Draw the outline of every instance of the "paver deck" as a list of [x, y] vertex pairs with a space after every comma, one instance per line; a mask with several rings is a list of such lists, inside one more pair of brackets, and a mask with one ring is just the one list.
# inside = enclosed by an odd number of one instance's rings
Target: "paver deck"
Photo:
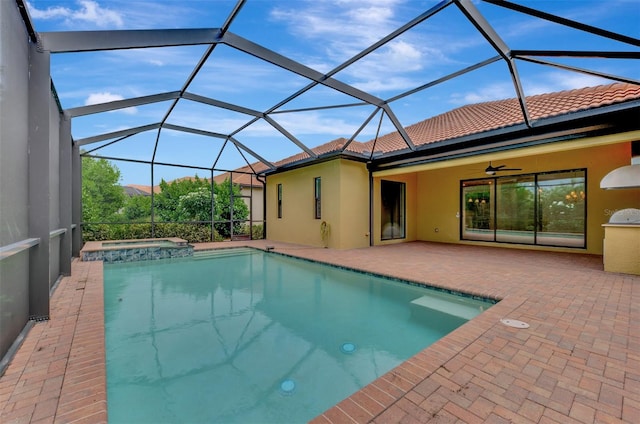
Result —
[[[265, 241], [201, 244], [196, 249], [250, 245], [263, 249], [269, 244], [278, 252], [420, 282], [501, 300], [498, 304], [316, 418], [313, 423], [421, 423], [425, 422], [591, 423], [640, 422], [640, 277], [603, 272], [601, 256], [419, 242], [351, 250], [320, 249]], [[71, 276], [63, 279], [53, 295], [50, 321], [35, 323], [0, 381], [0, 423], [89, 423], [107, 422], [106, 405], [102, 292], [102, 263], [74, 261]], [[517, 329], [500, 324], [501, 317], [528, 322], [529, 328]]]

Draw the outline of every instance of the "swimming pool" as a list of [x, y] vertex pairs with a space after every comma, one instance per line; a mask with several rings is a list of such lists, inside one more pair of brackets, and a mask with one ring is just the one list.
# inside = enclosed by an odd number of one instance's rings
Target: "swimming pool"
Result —
[[108, 416], [111, 423], [130, 422], [242, 422], [306, 422], [401, 363], [491, 305], [486, 302], [442, 293], [374, 276], [251, 249], [227, 251], [208, 259], [177, 259], [104, 265]]

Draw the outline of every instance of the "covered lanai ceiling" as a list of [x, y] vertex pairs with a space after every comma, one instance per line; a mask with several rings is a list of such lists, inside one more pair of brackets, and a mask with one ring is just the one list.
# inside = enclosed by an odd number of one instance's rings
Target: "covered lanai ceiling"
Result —
[[[88, 155], [122, 160], [117, 166], [180, 165], [196, 169], [228, 171], [261, 161], [260, 172], [274, 170], [278, 160], [303, 152], [315, 158], [314, 147], [342, 137], [341, 149], [347, 149], [352, 140], [364, 142], [397, 131], [406, 145], [405, 151], [415, 150], [415, 142], [402, 128], [465, 104], [516, 97], [525, 126], [535, 127], [525, 97], [550, 91], [617, 82], [640, 84], [639, 4], [632, 2], [517, 2], [494, 0], [323, 2], [291, 1], [205, 1], [156, 3], [80, 0], [67, 7], [53, 6], [50, 2], [15, 0], [34, 29], [30, 35], [44, 51], [51, 52], [51, 75], [62, 109], [72, 120], [72, 138]], [[209, 24], [205, 27], [191, 27], [193, 14], [201, 14]], [[622, 14], [637, 17], [628, 24], [617, 18]], [[361, 152], [364, 159], [372, 152]]]

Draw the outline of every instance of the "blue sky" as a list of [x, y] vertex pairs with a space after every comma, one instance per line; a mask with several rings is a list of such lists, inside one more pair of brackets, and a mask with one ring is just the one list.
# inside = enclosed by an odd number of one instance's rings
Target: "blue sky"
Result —
[[[434, 6], [438, 2], [413, 0], [284, 0], [280, 1], [248, 0], [230, 27], [229, 31], [323, 73], [331, 70], [408, 21]], [[455, 6], [451, 6], [337, 74], [336, 79], [385, 100], [497, 54]], [[191, 46], [51, 55], [51, 72], [63, 109], [91, 104], [180, 90], [208, 46]], [[220, 28], [237, 2], [224, 0], [158, 1], [117, 0], [29, 0], [29, 11], [37, 32], [135, 29]], [[263, 112], [309, 83], [306, 79], [224, 45], [218, 45], [186, 91]], [[465, 104], [514, 97], [515, 93], [505, 62], [499, 62], [390, 103], [403, 127]], [[588, 34], [479, 1], [473, 3], [511, 49], [621, 50], [638, 51], [637, 47]], [[516, 3], [640, 39], [640, 0], [540, 0]], [[272, 118], [310, 148], [340, 137], [350, 138], [375, 109], [370, 105], [273, 114]], [[246, 164], [242, 156], [229, 143], [222, 149], [224, 140], [167, 130], [161, 131], [155, 161], [209, 167], [215, 162], [218, 169], [234, 169]], [[170, 101], [73, 119], [72, 128], [74, 140], [161, 121], [169, 109]], [[181, 99], [166, 122], [228, 135], [251, 120], [249, 116]], [[613, 82], [592, 76], [518, 61], [517, 65], [526, 96]], [[262, 120], [236, 134], [239, 141], [267, 160], [275, 161], [300, 152], [300, 148]], [[83, 146], [86, 150], [96, 149], [94, 154], [151, 161], [158, 131], [147, 131], [99, 149], [113, 140]], [[640, 68], [630, 60], [549, 58], [557, 62], [640, 80]], [[319, 85], [281, 107], [281, 111], [358, 102], [349, 96]], [[122, 184], [150, 184], [149, 166], [116, 161], [122, 175]], [[393, 131], [391, 122], [376, 115], [356, 139], [363, 142], [374, 138], [380, 124], [380, 135]], [[189, 174], [208, 176], [207, 171], [155, 166], [155, 183]], [[249, 162], [257, 160], [244, 153]]]

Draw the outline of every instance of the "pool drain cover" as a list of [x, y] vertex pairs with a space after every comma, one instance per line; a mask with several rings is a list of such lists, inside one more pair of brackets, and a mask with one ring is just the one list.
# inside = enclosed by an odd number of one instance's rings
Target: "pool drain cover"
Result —
[[504, 325], [515, 328], [524, 329], [529, 328], [529, 324], [522, 321], [512, 319], [504, 318], [500, 320]]
[[355, 344], [351, 343], [343, 343], [340, 348], [342, 352], [348, 354], [353, 353], [356, 349], [356, 348]]
[[285, 380], [281, 383], [280, 388], [281, 392], [286, 395], [289, 395], [293, 393], [295, 389], [295, 382], [292, 380], [288, 379], [286, 380]]

